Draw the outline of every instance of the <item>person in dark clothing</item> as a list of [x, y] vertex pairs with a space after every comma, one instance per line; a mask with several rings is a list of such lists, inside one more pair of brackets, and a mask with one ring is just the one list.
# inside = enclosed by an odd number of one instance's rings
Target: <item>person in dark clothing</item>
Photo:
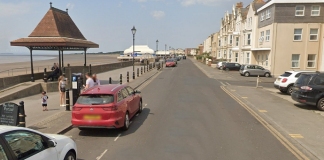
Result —
[[53, 81], [55, 77], [58, 77], [59, 71], [59, 69], [56, 63], [54, 63], [54, 66], [50, 69], [52, 69], [52, 73], [48, 75], [47, 79], [49, 80], [51, 77], [51, 81]]

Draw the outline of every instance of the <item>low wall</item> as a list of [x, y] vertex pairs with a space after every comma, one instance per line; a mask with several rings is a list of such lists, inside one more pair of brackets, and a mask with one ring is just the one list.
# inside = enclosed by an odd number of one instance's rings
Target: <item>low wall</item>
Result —
[[[9, 77], [0, 78], [0, 89], [2, 89], [10, 87], [16, 85], [20, 83], [29, 82], [31, 81], [31, 74], [27, 74], [23, 75], [20, 75]], [[119, 62], [115, 63], [107, 64], [92, 66], [91, 68], [91, 72], [94, 73], [100, 73], [108, 71], [125, 67], [132, 66], [132, 61], [128, 61], [126, 62]], [[72, 73], [80, 73], [85, 74], [83, 73], [89, 72], [89, 66], [83, 67], [85, 66], [69, 66], [71, 67], [66, 67], [65, 70], [66, 77], [69, 78], [71, 77]], [[36, 80], [43, 79], [44, 77], [44, 73], [35, 73], [34, 75], [34, 79]], [[52, 72], [47, 72], [47, 75], [51, 73]]]

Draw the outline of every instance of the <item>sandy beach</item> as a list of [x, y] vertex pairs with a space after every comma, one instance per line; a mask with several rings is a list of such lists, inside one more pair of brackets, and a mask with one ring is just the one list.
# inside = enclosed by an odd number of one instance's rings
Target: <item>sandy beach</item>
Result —
[[[18, 75], [25, 74], [30, 74], [30, 61], [26, 62], [12, 63], [0, 64], [0, 77], [5, 77]], [[116, 57], [120, 55], [114, 55], [94, 54], [87, 54], [87, 65], [91, 64], [92, 65], [105, 64], [118, 62], [117, 58]], [[54, 59], [46, 60], [34, 61], [34, 73], [43, 72], [44, 68], [50, 69], [53, 65], [53, 63], [58, 63], [59, 61], [58, 54], [57, 56], [53, 55], [50, 55], [50, 57], [55, 57]], [[80, 54], [66, 54], [68, 55], [64, 55], [64, 66], [68, 66], [66, 65], [69, 64], [72, 66], [83, 66], [84, 62], [84, 55]]]

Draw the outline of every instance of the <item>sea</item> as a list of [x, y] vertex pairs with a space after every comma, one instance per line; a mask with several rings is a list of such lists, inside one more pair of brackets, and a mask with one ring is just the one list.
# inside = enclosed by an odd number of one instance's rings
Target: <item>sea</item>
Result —
[[[30, 56], [28, 55], [23, 55], [7, 54], [0, 54], [0, 64], [16, 63], [23, 62], [30, 62]], [[33, 55], [33, 61], [37, 61], [46, 60], [54, 59], [57, 57], [53, 56], [47, 56], [37, 55]]]

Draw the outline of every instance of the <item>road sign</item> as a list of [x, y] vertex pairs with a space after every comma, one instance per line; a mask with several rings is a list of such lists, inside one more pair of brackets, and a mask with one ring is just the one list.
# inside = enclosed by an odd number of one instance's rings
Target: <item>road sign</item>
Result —
[[6, 125], [13, 126], [17, 126], [19, 123], [18, 119], [19, 113], [18, 111], [19, 107], [18, 105], [14, 103], [9, 102], [0, 105], [0, 125]]

